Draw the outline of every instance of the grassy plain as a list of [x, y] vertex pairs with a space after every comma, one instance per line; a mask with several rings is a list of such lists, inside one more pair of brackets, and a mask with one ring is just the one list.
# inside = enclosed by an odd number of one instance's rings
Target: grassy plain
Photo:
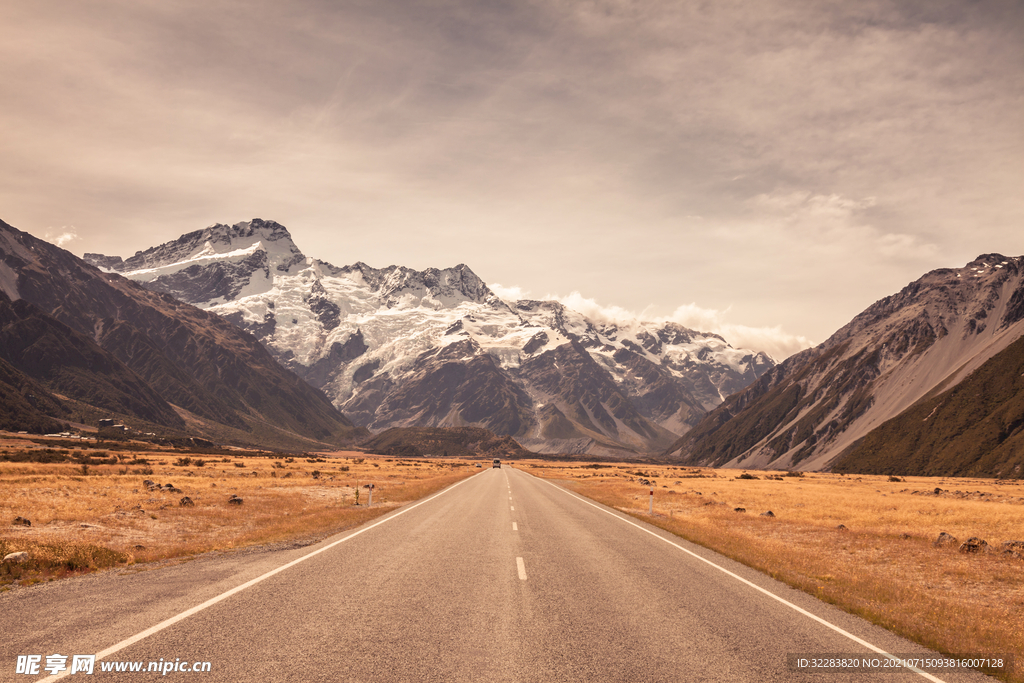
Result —
[[[27, 562], [0, 562], [0, 590], [105, 568], [179, 558], [209, 551], [276, 542], [310, 543], [377, 517], [408, 501], [419, 499], [480, 470], [465, 460], [395, 459], [350, 452], [314, 453], [303, 456], [268, 456], [240, 450], [229, 455], [199, 455], [163, 450], [127, 450], [107, 451], [49, 448], [52, 456], [91, 458], [94, 464], [3, 461], [6, 455], [39, 457], [47, 451], [46, 444], [0, 438], [0, 558], [20, 550], [30, 554]], [[374, 484], [372, 506], [368, 506], [368, 484]], [[31, 527], [12, 523], [19, 517], [30, 520]], [[143, 482], [148, 479], [162, 488], [150, 490]], [[240, 506], [227, 503], [233, 495], [242, 499]], [[194, 505], [179, 504], [187, 496]]]
[[[1014, 654], [1017, 670], [1006, 679], [1024, 683], [1024, 558], [1001, 553], [1001, 542], [1024, 540], [1024, 481], [910, 477], [895, 482], [884, 476], [807, 473], [798, 477], [778, 473], [729, 471], [634, 464], [520, 461], [514, 465], [719, 552], [944, 654]], [[468, 460], [381, 457], [352, 452], [270, 456], [247, 451], [201, 455], [153, 449], [102, 450], [48, 447], [55, 456], [92, 459], [92, 464], [3, 461], [4, 456], [46, 453], [48, 445], [0, 434], [0, 558], [11, 552], [28, 551], [28, 562], [0, 564], [0, 590], [100, 569], [188, 557], [202, 552], [277, 542], [312, 542], [357, 525], [480, 471]], [[964, 541], [973, 536], [986, 540], [992, 552], [964, 554], [954, 545], [933, 545], [942, 531]], [[366, 483], [375, 485], [373, 507], [368, 507]], [[649, 492], [654, 488], [654, 516], [648, 514]], [[31, 527], [12, 524], [15, 517], [29, 518]], [[243, 498], [243, 505], [227, 504], [232, 495]], [[150, 491], [145, 479], [162, 486]], [[195, 505], [179, 505], [186, 495]]]
[[[798, 477], [776, 472], [749, 472], [744, 479], [740, 471], [641, 465], [576, 464], [532, 462], [519, 465], [532, 474], [557, 481], [575, 492], [628, 513], [734, 559], [928, 647], [949, 654], [1014, 654], [1016, 670], [1005, 680], [1024, 681], [1024, 557], [1001, 553], [1002, 542], [1024, 540], [1024, 482], [1017, 480], [911, 477], [891, 482], [889, 477], [808, 473]], [[959, 553], [959, 545], [971, 537], [984, 538], [992, 551], [974, 554]], [[933, 545], [942, 531], [960, 539], [956, 545]], [[654, 492], [654, 516], [648, 515], [651, 488]]]

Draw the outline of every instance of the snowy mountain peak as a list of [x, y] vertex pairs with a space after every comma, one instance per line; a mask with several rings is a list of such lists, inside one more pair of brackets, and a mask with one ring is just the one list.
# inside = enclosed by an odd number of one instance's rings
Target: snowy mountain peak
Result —
[[378, 269], [361, 262], [341, 267], [301, 255], [285, 228], [276, 223], [256, 220], [231, 226], [217, 225], [141, 253], [116, 267], [128, 277], [217, 314], [255, 335], [278, 360], [327, 394], [337, 407], [361, 424], [377, 429], [406, 425], [435, 426], [481, 425], [542, 450], [661, 450], [731, 392], [740, 389], [775, 364], [749, 351], [731, 348], [723, 339], [670, 323], [630, 322], [621, 325], [595, 321], [557, 301], [504, 302], [466, 265], [420, 270], [394, 265]]
[[288, 230], [278, 223], [257, 218], [247, 222], [240, 222], [233, 225], [217, 224], [184, 235], [177, 239], [137, 253], [128, 259], [86, 253], [85, 260], [94, 265], [115, 271], [195, 305], [210, 305], [267, 290], [271, 287], [275, 273], [287, 273], [307, 260], [295, 244]]
[[392, 266], [382, 269], [373, 268], [362, 262], [358, 262], [350, 266], [334, 270], [335, 274], [340, 274], [355, 282], [363, 283], [380, 298], [381, 302], [389, 308], [417, 304], [421, 301], [433, 307], [451, 308], [464, 301], [468, 301], [496, 306], [504, 306], [483, 281], [465, 263], [446, 269], [429, 268], [421, 272], [402, 266]]
[[216, 259], [238, 260], [259, 251], [266, 252], [269, 266], [280, 272], [287, 272], [290, 267], [305, 260], [285, 227], [273, 221], [265, 221], [257, 218], [250, 221], [237, 223], [233, 225], [215, 224], [204, 229], [184, 235], [176, 240], [139, 252], [124, 261], [118, 270], [134, 279], [141, 279], [150, 271], [157, 277], [163, 271], [177, 267], [207, 263]]

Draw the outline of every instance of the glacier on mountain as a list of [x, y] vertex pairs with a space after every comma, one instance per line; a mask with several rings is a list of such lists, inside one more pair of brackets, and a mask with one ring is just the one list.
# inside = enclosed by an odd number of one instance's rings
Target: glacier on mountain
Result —
[[482, 425], [541, 451], [653, 452], [664, 448], [730, 394], [740, 390], [776, 364], [766, 354], [734, 348], [717, 335], [690, 330], [678, 324], [635, 321], [625, 325], [597, 323], [555, 301], [503, 301], [466, 265], [420, 271], [398, 266], [377, 269], [360, 262], [341, 267], [303, 255], [283, 225], [256, 219], [232, 225], [217, 224], [124, 259], [87, 253], [86, 260], [219, 315], [254, 334], [279, 361], [325, 392], [338, 408], [373, 431], [403, 425], [436, 426]]

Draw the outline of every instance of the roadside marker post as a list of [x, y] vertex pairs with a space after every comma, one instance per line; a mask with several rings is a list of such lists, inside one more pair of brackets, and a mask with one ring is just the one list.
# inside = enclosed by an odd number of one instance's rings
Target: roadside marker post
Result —
[[650, 494], [649, 513], [652, 517], [653, 515], [653, 497], [654, 493], [653, 486], [650, 491]]

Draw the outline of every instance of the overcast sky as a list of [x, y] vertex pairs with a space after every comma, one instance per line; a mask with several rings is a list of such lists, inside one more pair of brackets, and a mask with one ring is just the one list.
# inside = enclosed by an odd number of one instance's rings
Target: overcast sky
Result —
[[0, 219], [71, 250], [126, 255], [212, 224], [265, 218], [287, 225], [303, 253], [340, 265], [361, 261], [377, 266], [444, 267], [464, 263], [507, 296], [558, 297], [593, 315], [671, 318], [783, 357], [806, 344], [819, 343], [873, 302], [937, 267], [960, 266], [982, 253], [1024, 254], [1024, 7], [1019, 0], [660, 2], [538, 0], [364, 1], [3, 0], [0, 14]]

